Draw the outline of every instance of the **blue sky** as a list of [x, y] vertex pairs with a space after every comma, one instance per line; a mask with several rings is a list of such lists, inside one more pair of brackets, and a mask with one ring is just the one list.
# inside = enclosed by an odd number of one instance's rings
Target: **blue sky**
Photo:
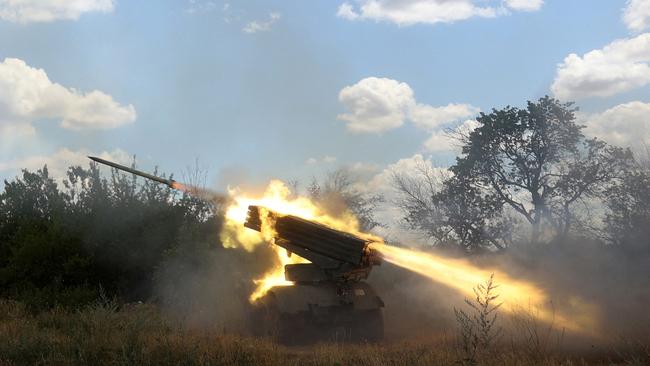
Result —
[[[645, 117], [650, 109], [650, 36], [645, 33], [650, 15], [649, 1], [509, 0], [500, 1], [470, 0], [228, 1], [143, 1], [77, 0], [79, 7], [71, 10], [64, 0], [43, 0], [41, 5], [0, 5], [0, 87], [0, 165], [0, 178], [12, 177], [23, 167], [33, 169], [46, 163], [60, 173], [66, 165], [79, 164], [87, 152], [121, 160], [137, 154], [139, 165], [148, 170], [155, 166], [178, 175], [197, 158], [209, 172], [209, 184], [221, 188], [228, 184], [259, 184], [271, 178], [308, 180], [312, 176], [344, 165], [368, 173], [368, 180], [417, 155], [443, 166], [453, 161], [456, 151], [444, 143], [443, 129], [470, 125], [477, 112], [510, 105], [519, 105], [547, 94], [578, 102], [588, 133], [625, 146], [650, 142], [650, 121]], [[578, 58], [559, 66], [572, 53]], [[618, 39], [621, 45], [605, 48]]]

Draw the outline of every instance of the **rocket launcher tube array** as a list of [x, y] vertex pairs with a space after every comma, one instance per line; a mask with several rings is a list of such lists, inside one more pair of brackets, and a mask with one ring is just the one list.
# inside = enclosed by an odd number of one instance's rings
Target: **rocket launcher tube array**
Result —
[[250, 205], [248, 209], [247, 219], [244, 226], [257, 231], [263, 231], [262, 222], [270, 222], [277, 238], [276, 244], [282, 246], [284, 240], [288, 242], [293, 246], [302, 248], [302, 256], [311, 261], [320, 257], [326, 257], [332, 260], [348, 264], [357, 267], [364, 267], [379, 264], [379, 259], [374, 251], [369, 248], [369, 242], [351, 234], [337, 230], [315, 222], [291, 215], [280, 215], [263, 207]]

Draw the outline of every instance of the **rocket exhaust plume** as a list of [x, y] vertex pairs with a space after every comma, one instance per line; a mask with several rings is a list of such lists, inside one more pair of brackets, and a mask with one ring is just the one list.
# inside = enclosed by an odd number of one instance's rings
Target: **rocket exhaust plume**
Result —
[[516, 314], [521, 311], [525, 311], [527, 306], [534, 310], [536, 317], [540, 320], [571, 332], [592, 336], [598, 336], [597, 312], [594, 306], [586, 303], [577, 297], [569, 299], [568, 303], [560, 309], [553, 309], [550, 296], [541, 288], [531, 282], [513, 278], [503, 271], [492, 269], [483, 269], [478, 267], [466, 260], [456, 259], [410, 249], [381, 244], [372, 247], [382, 254], [383, 259], [398, 266], [414, 272], [456, 290], [470, 298], [475, 296], [473, 290], [476, 285], [483, 282], [493, 274], [498, 285], [497, 292], [499, 296], [498, 300], [503, 302], [501, 309], [512, 314]]

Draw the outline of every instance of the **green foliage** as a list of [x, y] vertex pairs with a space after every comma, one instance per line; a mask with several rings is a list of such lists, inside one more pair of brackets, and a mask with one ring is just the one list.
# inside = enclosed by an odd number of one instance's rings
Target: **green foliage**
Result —
[[627, 250], [633, 254], [637, 254], [650, 248], [648, 239], [650, 235], [650, 169], [639, 168], [629, 172], [620, 183], [612, 187], [607, 192], [607, 198], [606, 202], [609, 210], [605, 218], [606, 226], [606, 233], [611, 241]]
[[561, 239], [568, 234], [575, 219], [574, 205], [584, 199], [598, 196], [608, 184], [622, 175], [626, 168], [631, 165], [632, 157], [630, 151], [608, 145], [602, 141], [585, 139], [581, 131], [582, 127], [576, 124], [572, 103], [562, 103], [550, 97], [543, 97], [537, 102], [529, 102], [526, 109], [507, 107], [501, 110], [494, 110], [488, 114], [482, 113], [477, 119], [480, 126], [464, 138], [463, 154], [451, 169], [459, 179], [468, 180], [473, 187], [486, 191], [488, 196], [498, 198], [493, 204], [507, 206], [531, 225], [531, 241], [536, 242], [543, 240], [543, 234], [552, 233], [550, 239]]
[[119, 296], [128, 301], [146, 299], [151, 296], [152, 283], [156, 270], [178, 252], [189, 250], [198, 257], [206, 247], [188, 246], [186, 242], [203, 242], [211, 240], [213, 246], [219, 246], [217, 234], [220, 223], [210, 204], [185, 195], [180, 195], [167, 187], [146, 180], [141, 186], [133, 177], [113, 171], [109, 178], [103, 177], [95, 163], [88, 168], [71, 167], [61, 188], [50, 175], [46, 167], [35, 172], [23, 171], [22, 176], [12, 181], [5, 181], [5, 190], [0, 195], [0, 295], [21, 298], [34, 308], [45, 308], [57, 305], [79, 306], [97, 297], [97, 289], [102, 286], [111, 294]]
[[573, 207], [582, 200], [600, 196], [605, 188], [624, 173], [633, 161], [630, 151], [608, 145], [602, 141], [586, 139], [581, 132], [582, 126], [576, 125], [572, 103], [562, 103], [547, 96], [536, 102], [529, 102], [526, 109], [509, 107], [486, 114], [482, 113], [477, 119], [480, 126], [463, 138], [463, 153], [451, 170], [457, 177], [479, 190], [484, 191], [486, 196], [496, 198], [493, 204], [507, 206], [531, 225], [531, 241], [536, 242], [543, 240], [544, 235], [556, 240], [567, 236], [576, 218]]
[[514, 241], [515, 234], [530, 232], [530, 242], [565, 242], [570, 235], [587, 236], [594, 233], [590, 206], [594, 205], [602, 207], [602, 202], [608, 200], [611, 213], [608, 218], [609, 228], [624, 233], [630, 226], [641, 227], [641, 222], [649, 223], [645, 208], [647, 185], [642, 175], [629, 175], [634, 169], [634, 158], [630, 150], [609, 145], [602, 141], [585, 137], [575, 119], [575, 110], [571, 103], [563, 103], [547, 96], [535, 102], [529, 101], [526, 108], [507, 107], [478, 115], [478, 128], [470, 132], [459, 133], [456, 137], [462, 144], [462, 152], [446, 176], [441, 179], [434, 177], [430, 168], [417, 167], [415, 177], [404, 174], [394, 176], [395, 187], [403, 195], [397, 205], [404, 211], [406, 223], [412, 228], [425, 233], [439, 245], [452, 243], [468, 251], [475, 251], [486, 248], [505, 249]]

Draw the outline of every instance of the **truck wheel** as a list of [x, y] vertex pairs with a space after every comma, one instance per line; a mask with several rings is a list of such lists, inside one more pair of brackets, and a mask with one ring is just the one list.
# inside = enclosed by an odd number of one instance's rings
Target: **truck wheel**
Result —
[[371, 310], [366, 310], [361, 313], [352, 330], [352, 340], [358, 342], [378, 342], [384, 339], [384, 327], [383, 314], [381, 309], [373, 309]]
[[280, 314], [278, 325], [278, 335], [277, 340], [281, 343], [287, 345], [299, 345], [311, 343], [312, 336], [306, 314], [301, 312], [302, 313], [288, 314]]
[[259, 337], [265, 337], [273, 339], [277, 339], [280, 331], [280, 314], [274, 298], [270, 297], [254, 305], [249, 321], [250, 321], [250, 328], [253, 335]]

